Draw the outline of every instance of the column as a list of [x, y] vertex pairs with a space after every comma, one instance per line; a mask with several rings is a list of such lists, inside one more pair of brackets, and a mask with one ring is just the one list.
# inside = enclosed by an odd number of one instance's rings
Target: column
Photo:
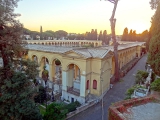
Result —
[[85, 93], [86, 91], [85, 92], [86, 88], [86, 76], [82, 75], [81, 75], [80, 88], [80, 96], [85, 97]]
[[62, 90], [68, 91], [67, 90], [67, 86], [68, 76], [68, 72], [66, 71], [62, 71]]
[[54, 74], [55, 70], [52, 68], [54, 68], [52, 64], [49, 64], [49, 80], [52, 81], [53, 81]]

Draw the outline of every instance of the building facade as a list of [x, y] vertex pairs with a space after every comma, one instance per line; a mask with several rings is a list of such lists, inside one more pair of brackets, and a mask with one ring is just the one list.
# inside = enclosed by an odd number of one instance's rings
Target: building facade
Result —
[[[38, 41], [40, 42], [39, 44], [37, 40], [36, 42], [38, 43], [34, 44], [28, 44], [28, 48], [29, 50], [28, 54], [28, 58], [34, 60], [38, 63], [40, 67], [39, 68], [40, 72], [39, 73], [39, 77], [43, 77], [42, 76], [43, 67], [46, 66], [46, 68], [49, 72], [49, 81], [51, 81], [58, 85], [60, 84], [62, 88], [62, 99], [70, 102], [77, 101], [78, 101], [83, 104], [92, 98], [96, 99], [102, 96], [102, 92], [103, 93], [107, 92], [110, 88], [110, 80], [113, 75], [114, 75], [115, 71], [115, 65], [113, 53], [113, 46], [109, 46], [105, 47], [101, 46], [95, 47], [72, 47], [48, 45], [48, 41], [42, 45], [40, 45], [42, 41]], [[137, 57], [140, 57], [142, 53], [141, 52], [142, 47], [145, 43], [141, 42], [141, 43], [138, 42], [134, 43], [122, 44], [118, 46], [119, 69], [120, 69], [130, 61]], [[76, 39], [75, 42], [76, 44]], [[90, 42], [89, 40], [88, 43]]]

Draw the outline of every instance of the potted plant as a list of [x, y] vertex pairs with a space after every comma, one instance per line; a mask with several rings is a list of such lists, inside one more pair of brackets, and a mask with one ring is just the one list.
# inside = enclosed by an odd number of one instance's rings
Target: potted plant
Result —
[[60, 65], [62, 63], [57, 59], [55, 62], [56, 65]]

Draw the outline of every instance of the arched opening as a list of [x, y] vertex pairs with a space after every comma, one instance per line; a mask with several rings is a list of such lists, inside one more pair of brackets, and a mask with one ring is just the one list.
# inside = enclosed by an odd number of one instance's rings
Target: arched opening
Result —
[[61, 61], [58, 59], [54, 59], [52, 62], [52, 75], [51, 73], [53, 82], [60, 84], [62, 83], [62, 70]]
[[96, 43], [96, 47], [98, 47], [98, 43]]
[[93, 80], [93, 89], [97, 89], [97, 81], [95, 80]]
[[[42, 57], [41, 61], [40, 62], [40, 77], [42, 77], [42, 73], [44, 70], [44, 69], [48, 71], [48, 75], [50, 75], [50, 70], [49, 61], [46, 57]], [[49, 78], [48, 77], [48, 79], [49, 79]]]
[[54, 88], [54, 92], [61, 92], [62, 84], [62, 68], [61, 61], [58, 59], [54, 59], [52, 62], [51, 71], [51, 75], [50, 73], [51, 79], [54, 83], [54, 87], [52, 88]]
[[78, 66], [74, 64], [69, 64], [68, 67], [68, 87], [74, 88], [72, 89], [78, 92], [80, 92], [80, 78], [81, 80], [80, 75], [80, 70]]
[[36, 61], [34, 62], [38, 63], [38, 57], [35, 55], [32, 56], [32, 61]]

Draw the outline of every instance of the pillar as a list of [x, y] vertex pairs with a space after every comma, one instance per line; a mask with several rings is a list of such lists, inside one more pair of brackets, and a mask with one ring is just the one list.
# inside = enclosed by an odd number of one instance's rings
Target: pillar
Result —
[[80, 88], [80, 95], [81, 97], [85, 97], [85, 94], [86, 90], [85, 92], [86, 88], [86, 76], [82, 75], [81, 75]]
[[68, 72], [63, 70], [62, 73], [62, 90], [63, 90], [67, 91], [67, 87], [68, 77]]
[[53, 81], [54, 73], [53, 65], [51, 64], [49, 64], [49, 80], [52, 81]]

